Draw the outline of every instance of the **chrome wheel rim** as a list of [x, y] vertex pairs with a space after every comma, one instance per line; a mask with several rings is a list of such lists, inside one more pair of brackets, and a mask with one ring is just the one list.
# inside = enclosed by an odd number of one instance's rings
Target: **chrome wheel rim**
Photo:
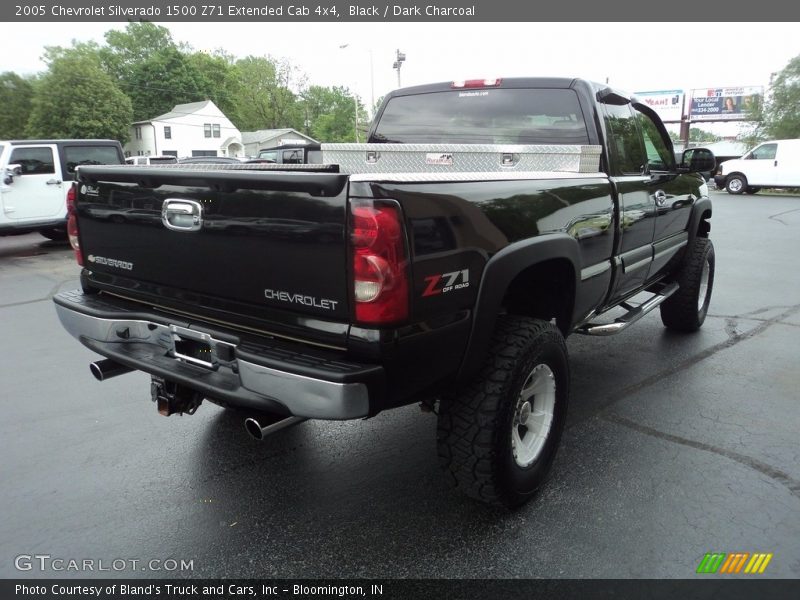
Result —
[[553, 415], [556, 398], [556, 384], [553, 372], [546, 364], [540, 364], [535, 366], [526, 379], [516, 403], [511, 432], [511, 444], [513, 456], [517, 465], [521, 467], [528, 467], [540, 456], [553, 424]]
[[710, 273], [709, 261], [705, 259], [703, 266], [700, 282], [698, 300], [698, 312], [703, 310], [707, 298]]
[[731, 190], [732, 191], [736, 192], [740, 191], [743, 187], [742, 181], [738, 178], [735, 178], [730, 181], [729, 186]]

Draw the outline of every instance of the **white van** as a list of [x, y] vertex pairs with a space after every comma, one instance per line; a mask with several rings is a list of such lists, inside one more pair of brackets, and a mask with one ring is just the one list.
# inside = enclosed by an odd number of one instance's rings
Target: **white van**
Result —
[[92, 139], [86, 140], [57, 139], [53, 140], [18, 140], [0, 141], [0, 236], [19, 234], [37, 231], [49, 239], [67, 240], [67, 218], [66, 195], [74, 177], [75, 169], [81, 165], [122, 164], [124, 159], [121, 144], [115, 140]]
[[777, 188], [788, 187], [800, 187], [800, 139], [770, 141], [761, 144], [739, 158], [722, 162], [714, 178], [718, 188], [724, 187], [731, 194], [756, 193], [763, 187]]

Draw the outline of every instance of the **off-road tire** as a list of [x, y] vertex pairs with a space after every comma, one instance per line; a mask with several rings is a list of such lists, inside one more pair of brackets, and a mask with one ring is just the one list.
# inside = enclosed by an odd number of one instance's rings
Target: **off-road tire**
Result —
[[[660, 305], [660, 310], [662, 322], [667, 328], [678, 331], [691, 332], [698, 330], [702, 325], [706, 317], [713, 289], [715, 260], [714, 248], [712, 242], [707, 238], [696, 237], [692, 247], [688, 248], [680, 267], [674, 278], [680, 286], [678, 291]], [[707, 277], [704, 279], [704, 269], [707, 265]]]
[[748, 185], [746, 177], [741, 174], [733, 174], [728, 177], [726, 181], [726, 189], [728, 193], [736, 195], [742, 194], [747, 189]]
[[[439, 461], [449, 483], [469, 496], [489, 504], [511, 507], [527, 502], [546, 480], [558, 447], [566, 416], [569, 391], [569, 367], [567, 349], [561, 332], [551, 322], [519, 316], [503, 315], [498, 318], [484, 366], [476, 376], [454, 394], [441, 400], [438, 421], [437, 441]], [[531, 464], [525, 467], [519, 466], [511, 441], [521, 390], [541, 365], [546, 365], [555, 383], [555, 401], [552, 411], [553, 419], [540, 451]]]

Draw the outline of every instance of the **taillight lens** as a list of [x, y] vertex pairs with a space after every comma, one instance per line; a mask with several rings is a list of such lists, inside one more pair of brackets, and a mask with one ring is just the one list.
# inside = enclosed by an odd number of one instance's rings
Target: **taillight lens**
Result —
[[350, 237], [352, 252], [352, 262], [356, 322], [367, 324], [384, 324], [405, 320], [408, 316], [408, 261], [399, 206], [392, 202], [364, 201], [352, 201], [350, 206], [351, 222]]
[[67, 212], [67, 230], [69, 241], [74, 251], [76, 260], [80, 266], [84, 265], [79, 243], [79, 232], [77, 218], [76, 200], [77, 196], [77, 183], [73, 183], [67, 192], [66, 198]]
[[471, 88], [498, 87], [502, 84], [502, 79], [496, 78], [491, 79], [477, 79], [454, 81], [450, 84], [453, 89]]

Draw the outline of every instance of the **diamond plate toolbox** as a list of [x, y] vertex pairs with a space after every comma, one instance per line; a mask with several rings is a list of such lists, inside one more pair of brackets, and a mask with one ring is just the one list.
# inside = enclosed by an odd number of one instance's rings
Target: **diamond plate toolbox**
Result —
[[508, 171], [530, 172], [535, 171], [593, 173], [599, 172], [601, 145], [479, 145], [457, 144], [346, 144], [322, 144], [322, 161], [326, 164], [338, 164], [340, 173], [353, 174], [386, 173], [492, 173]]

